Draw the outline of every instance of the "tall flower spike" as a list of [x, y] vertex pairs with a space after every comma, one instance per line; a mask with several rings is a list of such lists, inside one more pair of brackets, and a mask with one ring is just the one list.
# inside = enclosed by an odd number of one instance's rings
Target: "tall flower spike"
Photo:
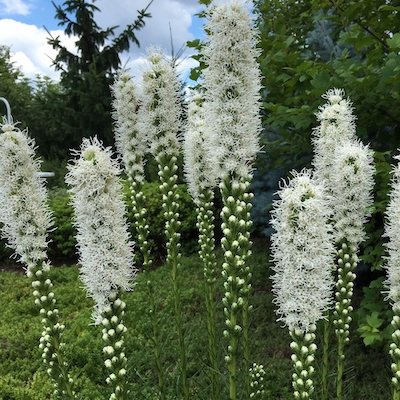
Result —
[[364, 239], [365, 235], [364, 225], [370, 215], [369, 209], [373, 202], [372, 192], [374, 184], [373, 176], [375, 171], [373, 164], [373, 151], [359, 140], [341, 142], [336, 148], [333, 153], [334, 164], [332, 168], [332, 180], [325, 183], [330, 185], [332, 197], [331, 205], [333, 210], [333, 214], [335, 238], [335, 243], [341, 243], [345, 240], [348, 245], [357, 248]]
[[220, 398], [220, 388], [216, 336], [215, 303], [216, 261], [215, 251], [213, 201], [214, 197], [214, 189], [216, 185], [215, 173], [216, 167], [215, 158], [211, 157], [212, 147], [209, 136], [204, 132], [203, 98], [199, 92], [194, 92], [188, 107], [188, 121], [184, 144], [184, 169], [189, 190], [197, 207], [197, 225], [199, 232], [199, 254], [203, 264], [207, 317], [207, 325], [209, 345], [211, 389], [211, 400], [216, 400]]
[[344, 90], [335, 88], [328, 91], [322, 97], [328, 101], [319, 108], [319, 112], [315, 115], [320, 124], [313, 132], [313, 140], [315, 155], [313, 162], [317, 175], [323, 180], [329, 180], [332, 166], [336, 163], [332, 155], [340, 142], [347, 142], [356, 138], [356, 129], [355, 122], [356, 118], [353, 112], [352, 102], [344, 98], [345, 95]]
[[219, 165], [220, 170], [216, 172], [216, 176], [222, 179], [233, 172], [239, 176], [246, 178], [251, 174], [253, 161], [259, 149], [259, 135], [261, 128], [259, 109], [260, 90], [261, 86], [259, 69], [257, 59], [259, 52], [255, 46], [258, 33], [252, 26], [252, 21], [248, 11], [240, 1], [233, 1], [231, 5], [222, 4], [210, 8], [209, 20], [205, 28], [208, 33], [209, 39], [203, 51], [205, 63], [208, 67], [203, 71], [204, 77], [203, 84], [205, 91], [205, 103], [204, 107], [205, 123], [205, 128], [214, 138], [213, 152]]
[[[394, 329], [392, 336], [392, 341], [389, 352], [392, 359], [391, 367], [393, 375], [392, 382], [394, 391], [393, 396], [394, 400], [400, 399], [400, 166], [399, 162], [393, 167], [392, 189], [390, 195], [390, 201], [386, 211], [385, 231], [384, 236], [388, 237], [389, 241], [386, 245], [388, 255], [386, 265], [387, 279], [385, 283], [388, 289], [388, 294], [387, 298], [391, 302], [394, 315], [391, 323]], [[400, 156], [393, 157], [398, 161], [400, 160]]]
[[21, 131], [13, 124], [8, 124], [5, 119], [1, 127], [3, 132], [0, 136], [1, 157], [0, 174], [0, 206], [2, 210], [0, 217], [3, 225], [3, 235], [8, 239], [9, 245], [13, 248], [21, 263], [25, 264], [27, 268], [27, 275], [31, 277], [31, 269], [47, 259], [47, 233], [52, 224], [52, 215], [47, 202], [47, 191], [44, 185], [44, 179], [39, 177], [40, 163], [35, 157], [35, 147], [33, 139], [29, 138], [27, 131]]
[[306, 332], [319, 320], [324, 318], [324, 312], [330, 307], [333, 285], [332, 269], [334, 250], [330, 224], [327, 222], [330, 214], [329, 207], [324, 196], [324, 191], [313, 179], [310, 171], [304, 170], [300, 173], [292, 172], [293, 178], [278, 191], [280, 199], [275, 202], [271, 215], [271, 225], [276, 231], [271, 238], [271, 247], [274, 273], [273, 279], [273, 291], [276, 297], [274, 301], [277, 305], [278, 318], [286, 324], [290, 330], [299, 330]]
[[179, 94], [180, 88], [180, 84], [175, 70], [170, 61], [167, 60], [160, 49], [152, 47], [148, 49], [148, 66], [143, 72], [143, 90], [142, 95], [143, 105], [139, 110], [139, 117], [141, 126], [148, 138], [150, 151], [156, 158], [158, 162], [160, 157], [167, 155], [179, 156], [180, 144], [178, 140], [177, 135], [181, 127], [180, 122], [181, 109], [179, 104], [180, 98]]
[[204, 130], [204, 120], [203, 97], [199, 92], [194, 92], [188, 106], [188, 121], [184, 139], [184, 170], [189, 191], [195, 203], [199, 204], [199, 196], [207, 189], [212, 189], [216, 187], [217, 183], [217, 179], [215, 173], [217, 167], [215, 158], [212, 153], [213, 150], [210, 136]]
[[181, 318], [181, 311], [180, 288], [178, 278], [178, 271], [180, 256], [180, 243], [179, 196], [177, 192], [178, 167], [177, 160], [180, 150], [180, 144], [177, 136], [180, 129], [180, 117], [179, 92], [180, 84], [173, 65], [167, 61], [159, 49], [153, 47], [149, 52], [148, 60], [149, 66], [143, 73], [143, 105], [139, 111], [139, 117], [144, 131], [148, 133], [150, 144], [150, 149], [158, 164], [158, 174], [160, 178], [160, 190], [162, 195], [165, 220], [165, 232], [167, 240], [167, 263], [171, 268], [175, 307], [175, 317], [178, 334], [180, 353], [182, 381], [185, 400], [189, 400], [189, 383], [187, 375], [185, 346]]
[[333, 284], [332, 269], [334, 249], [330, 225], [328, 221], [330, 213], [328, 204], [325, 198], [325, 191], [313, 178], [310, 171], [304, 170], [300, 173], [292, 172], [293, 178], [280, 189], [279, 193], [280, 199], [275, 202], [271, 215], [271, 224], [276, 232], [271, 236], [272, 243], [271, 250], [274, 263], [272, 267], [275, 273], [272, 278], [275, 297], [274, 301], [277, 305], [278, 320], [282, 320], [288, 327], [293, 341], [291, 345], [293, 352], [292, 358], [294, 369], [293, 379], [294, 397], [298, 399], [309, 399], [314, 390], [312, 378], [314, 370], [313, 363], [316, 346], [314, 342], [315, 336], [316, 322], [324, 317], [324, 313], [330, 308]]
[[59, 323], [58, 311], [52, 289], [53, 285], [49, 277], [50, 264], [47, 259], [47, 233], [52, 224], [52, 218], [47, 201], [47, 192], [45, 188], [43, 179], [39, 177], [40, 163], [35, 157], [35, 150], [34, 141], [28, 136], [27, 131], [20, 131], [14, 124], [10, 124], [4, 119], [1, 129], [0, 141], [0, 220], [3, 225], [3, 234], [8, 240], [9, 246], [13, 248], [20, 261], [26, 266], [27, 276], [32, 279], [33, 294], [41, 316], [44, 329], [40, 341], [39, 347], [42, 351], [42, 358], [46, 366], [47, 371], [53, 382], [55, 395], [73, 399], [75, 395], [72, 389], [72, 380], [68, 373], [65, 357], [62, 336], [65, 326]]
[[204, 62], [207, 66], [203, 73], [203, 84], [205, 96], [204, 109], [204, 130], [212, 139], [212, 147], [217, 166], [213, 175], [218, 180], [224, 206], [221, 215], [224, 236], [221, 241], [225, 259], [223, 269], [225, 296], [223, 300], [226, 319], [226, 329], [224, 333], [229, 342], [226, 358], [230, 383], [230, 399], [234, 400], [238, 397], [237, 361], [240, 357], [239, 352], [243, 349], [245, 380], [244, 397], [248, 398], [251, 392], [249, 371], [250, 367], [249, 334], [249, 311], [251, 307], [249, 301], [251, 270], [247, 263], [251, 250], [250, 232], [251, 222], [250, 215], [252, 195], [249, 191], [254, 158], [259, 149], [259, 136], [261, 129], [259, 110], [260, 73], [257, 61], [258, 51], [256, 47], [258, 33], [253, 27], [250, 14], [242, 2], [235, 1], [228, 5], [222, 4], [210, 6], [208, 14], [209, 19], [205, 28], [209, 39], [203, 50]]
[[[323, 97], [327, 99], [327, 103], [321, 107], [317, 115], [320, 125], [314, 132], [315, 160], [314, 158], [315, 174], [327, 188], [327, 192], [333, 213], [332, 219], [335, 235], [335, 242], [338, 248], [337, 255], [338, 276], [336, 286], [336, 300], [335, 309], [333, 314], [335, 330], [338, 339], [337, 398], [342, 399], [344, 347], [349, 340], [349, 325], [351, 321], [353, 282], [355, 278], [354, 270], [358, 261], [357, 254], [358, 248], [365, 235], [363, 226], [368, 216], [368, 207], [372, 205], [373, 173], [373, 152], [356, 139], [355, 133], [356, 127], [351, 102], [344, 99], [344, 90], [334, 89], [327, 92]], [[323, 394], [327, 393], [324, 385]], [[323, 376], [327, 376], [324, 370]]]
[[122, 71], [118, 76], [111, 88], [112, 93], [114, 97], [113, 104], [114, 111], [112, 115], [115, 121], [115, 142], [117, 150], [122, 156], [124, 165], [129, 177], [133, 180], [144, 181], [144, 157], [147, 150], [147, 142], [142, 130], [138, 129], [138, 110], [139, 106], [138, 93], [138, 88], [132, 78], [127, 71]]
[[146, 200], [142, 190], [144, 181], [144, 159], [148, 143], [144, 134], [145, 130], [139, 128], [138, 117], [138, 110], [139, 106], [138, 95], [138, 89], [130, 75], [126, 71], [122, 71], [119, 75], [111, 88], [114, 98], [113, 105], [114, 109], [113, 116], [115, 120], [115, 139], [117, 150], [122, 156], [123, 162], [130, 186], [132, 209], [134, 217], [134, 223], [137, 235], [136, 249], [140, 250], [141, 254], [137, 253], [135, 255], [136, 262], [142, 262], [145, 269], [147, 269], [151, 266], [152, 262], [150, 251], [150, 245], [148, 241], [149, 231], [149, 227], [146, 216], [147, 213], [145, 208]]
[[93, 298], [96, 304], [93, 316], [96, 324], [101, 323], [101, 316], [105, 307], [109, 304], [109, 296], [114, 292], [130, 290], [136, 271], [133, 265], [133, 243], [131, 242], [125, 217], [125, 205], [122, 198], [122, 188], [118, 178], [120, 171], [115, 160], [111, 158], [111, 148], [104, 148], [97, 138], [91, 139], [84, 138], [80, 151], [75, 152], [77, 157], [68, 167], [68, 173], [65, 179], [70, 188], [71, 200], [75, 212], [74, 223], [77, 228], [77, 243], [80, 255], [81, 277], [89, 296]]

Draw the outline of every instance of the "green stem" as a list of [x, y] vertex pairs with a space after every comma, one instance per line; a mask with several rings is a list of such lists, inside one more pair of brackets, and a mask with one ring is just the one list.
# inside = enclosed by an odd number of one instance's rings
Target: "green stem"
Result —
[[39, 346], [43, 351], [43, 360], [47, 367], [49, 375], [51, 378], [56, 392], [59, 397], [63, 399], [75, 399], [75, 394], [72, 387], [73, 381], [70, 377], [67, 368], [67, 362], [65, 361], [64, 344], [62, 340], [62, 334], [65, 327], [59, 323], [58, 309], [55, 308], [56, 301], [54, 295], [51, 291], [53, 285], [49, 277], [47, 267], [44, 267], [45, 264], [42, 260], [37, 267], [31, 270], [32, 274], [32, 285], [34, 288], [35, 302], [39, 308], [44, 330], [43, 331]]
[[338, 262], [336, 290], [336, 300], [335, 309], [333, 315], [334, 318], [333, 323], [335, 327], [335, 332], [338, 341], [337, 366], [337, 400], [342, 400], [344, 360], [345, 358], [344, 350], [345, 346], [349, 341], [349, 325], [352, 319], [350, 315], [353, 310], [351, 303], [353, 292], [353, 282], [355, 278], [355, 274], [353, 272], [357, 264], [356, 249], [344, 242], [338, 252], [337, 258]]
[[341, 400], [342, 399], [343, 379], [343, 375], [344, 357], [345, 359], [344, 350], [344, 344], [345, 346], [344, 340], [342, 336], [338, 336], [338, 349], [337, 370], [337, 400]]
[[213, 205], [213, 192], [210, 190], [205, 190], [200, 196], [197, 212], [197, 224], [199, 231], [199, 245], [200, 247], [199, 254], [204, 266], [205, 290], [207, 318], [207, 324], [209, 351], [211, 384], [211, 400], [220, 400], [220, 389], [219, 372], [217, 354], [215, 318], [215, 305], [214, 294], [216, 278], [216, 260], [215, 251], [214, 228], [214, 218], [212, 209]]
[[171, 258], [170, 262], [172, 263], [172, 277], [174, 296], [174, 302], [176, 325], [177, 326], [179, 345], [182, 374], [184, 397], [187, 400], [189, 400], [189, 390], [187, 374], [186, 355], [184, 339], [181, 316], [182, 310], [181, 312], [180, 289], [178, 279], [178, 256], [175, 245], [175, 250], [171, 247]]
[[329, 358], [329, 343], [330, 325], [329, 315], [327, 315], [327, 319], [324, 322], [323, 346], [323, 357], [322, 380], [322, 391], [321, 400], [327, 400], [327, 395], [328, 387], [327, 389], [328, 381]]
[[162, 367], [160, 339], [159, 326], [157, 318], [157, 313], [155, 300], [154, 289], [151, 281], [148, 279], [147, 283], [150, 305], [150, 314], [152, 323], [153, 335], [154, 348], [156, 364], [158, 379], [160, 400], [165, 400], [164, 370]]
[[250, 213], [252, 195], [247, 192], [251, 182], [233, 174], [221, 182], [220, 187], [222, 199], [224, 206], [221, 213], [223, 237], [221, 243], [225, 258], [223, 265], [223, 271], [225, 295], [223, 302], [227, 328], [223, 335], [229, 339], [228, 352], [226, 358], [230, 379], [230, 400], [237, 400], [237, 362], [239, 342], [242, 342], [244, 351], [243, 356], [246, 369], [245, 390], [247, 399], [250, 395], [250, 379], [248, 378], [250, 365], [249, 359], [248, 332], [249, 321], [248, 316], [250, 309], [249, 302], [250, 280], [251, 274], [246, 262], [251, 253], [250, 228], [251, 224]]
[[136, 242], [136, 246], [140, 251], [141, 258], [138, 253], [135, 253], [135, 262], [142, 262], [145, 270], [149, 270], [152, 264], [152, 261], [150, 251], [150, 245], [148, 241], [149, 230], [149, 226], [147, 222], [147, 211], [145, 207], [146, 199], [142, 191], [143, 184], [140, 176], [136, 180], [134, 176], [130, 178], [131, 183], [130, 187], [131, 195], [132, 209], [134, 217], [134, 223], [137, 235]]
[[[244, 364], [244, 368], [246, 372], [250, 370], [250, 360], [249, 337], [249, 301], [248, 296], [245, 296], [243, 302], [243, 342]], [[245, 388], [246, 398], [250, 398], [251, 390], [251, 375], [247, 372], [245, 375]]]
[[107, 383], [113, 387], [113, 394], [111, 398], [118, 400], [128, 400], [129, 396], [126, 379], [127, 373], [127, 359], [125, 355], [124, 334], [126, 330], [124, 323], [124, 309], [126, 304], [117, 297], [117, 293], [112, 293], [109, 297], [110, 304], [104, 310], [102, 314], [102, 322], [103, 328], [102, 333], [102, 337], [107, 346], [102, 349], [106, 359], [105, 364], [110, 372]]
[[250, 325], [249, 314], [252, 308], [250, 304], [250, 294], [251, 286], [250, 281], [252, 275], [250, 271], [250, 267], [246, 264], [251, 254], [251, 247], [252, 243], [250, 239], [250, 227], [252, 226], [252, 222], [250, 218], [250, 213], [252, 205], [251, 202], [253, 194], [248, 192], [250, 185], [250, 180], [246, 180], [243, 184], [244, 186], [242, 195], [240, 199], [241, 203], [242, 212], [238, 213], [238, 216], [244, 225], [239, 236], [241, 238], [240, 243], [240, 254], [242, 259], [243, 265], [241, 273], [245, 282], [240, 292], [243, 299], [243, 309], [242, 313], [243, 323], [243, 340], [244, 366], [246, 372], [245, 377], [245, 392], [246, 398], [249, 398], [251, 393], [251, 378], [248, 372], [250, 369], [249, 329]]
[[180, 289], [178, 275], [179, 260], [181, 255], [179, 250], [180, 246], [179, 240], [180, 236], [179, 206], [176, 181], [178, 177], [176, 173], [178, 168], [176, 164], [177, 158], [172, 155], [167, 154], [157, 157], [161, 184], [160, 189], [163, 195], [163, 208], [166, 219], [165, 226], [165, 231], [167, 239], [167, 264], [171, 267], [172, 287], [173, 285], [175, 318], [177, 329], [179, 343], [183, 389], [185, 400], [189, 400], [189, 384], [187, 374], [186, 352], [181, 317], [181, 302]]

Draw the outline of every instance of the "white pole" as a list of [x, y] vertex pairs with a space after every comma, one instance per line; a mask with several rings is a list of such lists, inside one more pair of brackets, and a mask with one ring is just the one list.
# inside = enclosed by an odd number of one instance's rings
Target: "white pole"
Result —
[[2, 100], [5, 104], [7, 111], [7, 120], [8, 124], [11, 124], [12, 122], [11, 109], [9, 103], [5, 98], [1, 97], [0, 96], [0, 100]]

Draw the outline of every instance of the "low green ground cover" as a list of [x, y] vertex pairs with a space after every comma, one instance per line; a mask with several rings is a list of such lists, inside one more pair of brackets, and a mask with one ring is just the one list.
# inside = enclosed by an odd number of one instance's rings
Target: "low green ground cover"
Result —
[[[0, 308], [1, 312], [0, 335], [0, 400], [42, 400], [51, 398], [52, 386], [47, 376], [38, 345], [41, 334], [41, 325], [30, 286], [30, 281], [23, 273], [2, 271], [0, 275]], [[162, 265], [147, 274], [142, 272], [138, 274], [134, 290], [123, 297], [127, 304], [126, 315], [126, 341], [132, 399], [157, 399], [157, 376], [153, 356], [152, 329], [149, 311], [147, 280], [150, 276], [154, 285], [157, 302], [157, 312], [161, 332], [163, 365], [165, 367], [169, 399], [180, 399], [181, 387], [178, 359], [179, 354], [173, 307], [173, 294], [170, 284], [170, 271]], [[82, 400], [100, 400], [109, 398], [109, 390], [105, 382], [107, 371], [103, 364], [101, 329], [91, 325], [92, 300], [87, 298], [78, 277], [79, 271], [76, 265], [53, 268], [51, 275], [61, 319], [66, 324], [65, 337], [68, 358], [76, 384], [76, 390]], [[271, 291], [268, 248], [268, 242], [264, 239], [255, 241], [254, 254], [251, 261], [253, 268], [252, 302], [255, 308], [251, 315], [251, 348], [253, 361], [266, 367], [265, 399], [292, 399], [291, 378], [292, 370], [289, 332], [276, 321]], [[182, 294], [183, 316], [191, 395], [192, 399], [209, 400], [207, 337], [202, 266], [197, 254], [182, 258], [180, 281]], [[346, 350], [345, 400], [390, 399], [390, 361], [386, 351], [381, 348], [366, 348], [354, 327], [350, 344]], [[226, 345], [221, 333], [219, 340], [220, 361], [223, 390], [222, 399], [228, 398], [226, 388], [229, 384], [224, 377], [225, 370], [223, 358]], [[221, 278], [218, 292], [215, 297], [218, 303], [217, 330], [222, 333], [224, 326], [224, 317], [222, 312], [223, 282]], [[332, 335], [332, 372], [335, 371], [336, 354]], [[316, 396], [318, 400], [319, 383], [317, 370], [315, 378]], [[331, 399], [335, 398], [335, 383], [331, 376], [332, 394]], [[321, 363], [317, 358], [316, 368]]]

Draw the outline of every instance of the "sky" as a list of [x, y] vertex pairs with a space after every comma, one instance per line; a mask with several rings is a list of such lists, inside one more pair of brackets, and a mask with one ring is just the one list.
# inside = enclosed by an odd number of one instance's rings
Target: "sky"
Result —
[[[59, 74], [51, 65], [56, 53], [47, 43], [48, 34], [46, 28], [54, 38], [59, 36], [62, 44], [73, 52], [76, 37], [68, 38], [64, 33], [63, 27], [58, 26], [59, 21], [55, 19], [55, 9], [51, 0], [0, 0], [0, 45], [6, 45], [10, 47], [13, 61], [19, 66], [26, 77], [34, 80], [37, 74], [48, 76], [56, 82], [59, 78]], [[146, 26], [139, 31], [135, 31], [140, 44], [140, 48], [132, 44], [129, 53], [125, 52], [121, 55], [122, 65], [128, 67], [133, 76], [140, 76], [141, 67], [146, 57], [146, 49], [151, 46], [160, 46], [167, 56], [172, 54], [171, 37], [171, 32], [175, 56], [181, 47], [189, 40], [203, 37], [203, 21], [193, 15], [202, 10], [204, 6], [199, 5], [198, 0], [154, 0], [147, 11], [151, 13], [152, 18], [146, 19]], [[94, 4], [102, 11], [95, 14], [94, 20], [103, 29], [114, 26], [119, 25], [120, 29], [115, 30], [116, 34], [135, 21], [138, 9], [144, 9], [148, 4], [150, 0], [97, 0]], [[198, 63], [189, 56], [194, 53], [192, 49], [186, 49], [180, 61], [178, 69], [182, 80], [187, 81], [190, 69]], [[54, 0], [55, 5], [62, 5], [65, 0]]]

